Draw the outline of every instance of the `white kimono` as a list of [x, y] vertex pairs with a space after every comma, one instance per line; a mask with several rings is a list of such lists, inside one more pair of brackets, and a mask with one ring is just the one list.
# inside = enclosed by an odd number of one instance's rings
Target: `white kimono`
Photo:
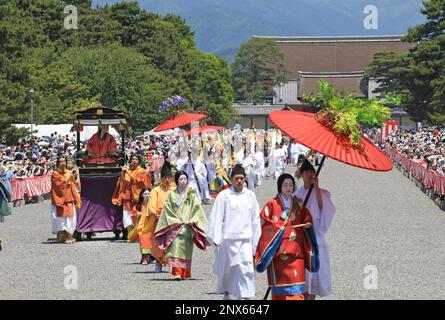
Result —
[[184, 166], [188, 161], [188, 157], [186, 156], [181, 156], [177, 158], [175, 162], [176, 171], [178, 171], [183, 170]]
[[277, 179], [284, 171], [284, 166], [285, 166], [284, 162], [287, 156], [287, 150], [284, 149], [284, 147], [282, 148], [276, 149], [273, 154], [273, 157], [275, 161], [275, 165], [274, 178]]
[[[320, 268], [317, 273], [313, 273], [306, 271], [305, 292], [322, 297], [330, 295], [332, 291], [331, 288], [331, 276], [329, 254], [325, 236], [330, 226], [336, 210], [331, 200], [331, 195], [329, 191], [321, 188], [323, 207], [320, 211], [314, 189], [312, 192], [306, 207], [309, 209], [313, 220], [313, 225], [316, 235], [319, 251]], [[295, 194], [300, 200], [304, 201], [308, 191], [304, 186], [298, 189]]]
[[262, 179], [265, 175], [265, 166], [264, 155], [262, 151], [257, 151], [255, 154], [255, 186], [260, 186], [262, 182]]
[[300, 153], [299, 143], [292, 143], [291, 146], [291, 151], [290, 149], [291, 154], [291, 158], [292, 164], [297, 164], [298, 157]]
[[246, 174], [246, 179], [248, 187], [248, 189], [253, 191], [255, 188], [255, 163], [254, 159], [252, 155], [248, 155], [243, 161], [242, 165], [245, 170]]
[[259, 212], [259, 206], [255, 194], [251, 191], [245, 188], [238, 194], [232, 187], [219, 193], [208, 220], [206, 231], [210, 242], [217, 246], [214, 266], [213, 271], [217, 278], [217, 292], [220, 293], [228, 292], [237, 299], [246, 298], [250, 298], [255, 296], [255, 276], [253, 260], [261, 233], [261, 226]]
[[[208, 183], [207, 178], [207, 170], [204, 164], [201, 160], [192, 160], [191, 162], [187, 162], [183, 167], [182, 171], [183, 169], [187, 173], [188, 177], [189, 185], [196, 189], [199, 200], [208, 200], [210, 197], [210, 192]], [[199, 183], [199, 188], [197, 187]], [[196, 179], [195, 177], [196, 174]]]

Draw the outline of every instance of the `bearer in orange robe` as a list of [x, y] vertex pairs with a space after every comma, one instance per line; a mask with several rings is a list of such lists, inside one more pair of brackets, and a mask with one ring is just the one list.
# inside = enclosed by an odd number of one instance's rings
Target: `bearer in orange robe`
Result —
[[112, 200], [113, 204], [119, 206], [123, 205], [123, 226], [127, 229], [130, 236], [129, 238], [129, 242], [135, 241], [137, 238], [137, 232], [132, 233], [135, 224], [139, 213], [136, 207], [139, 201], [141, 191], [152, 188], [152, 183], [150, 174], [141, 166], [141, 159], [139, 155], [135, 154], [130, 157], [130, 167], [124, 166], [122, 169], [122, 175], [119, 179], [116, 185]]
[[80, 181], [75, 179], [72, 172], [66, 169], [66, 158], [62, 157], [59, 157], [56, 162], [57, 168], [53, 173], [51, 177], [51, 203], [52, 225], [53, 233], [57, 233], [57, 242], [72, 243], [74, 242], [73, 234], [76, 228], [76, 209], [80, 208], [81, 204], [81, 200], [78, 190], [80, 190]]
[[104, 125], [103, 127], [99, 127], [98, 132], [93, 135], [89, 140], [86, 148], [87, 152], [87, 156], [84, 160], [84, 162], [89, 164], [104, 163], [115, 163], [118, 158], [116, 141], [112, 135], [108, 133], [108, 125]]

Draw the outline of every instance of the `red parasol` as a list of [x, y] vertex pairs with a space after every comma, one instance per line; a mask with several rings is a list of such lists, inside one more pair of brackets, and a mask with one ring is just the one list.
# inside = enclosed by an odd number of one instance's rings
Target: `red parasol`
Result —
[[[329, 157], [347, 164], [365, 169], [376, 171], [387, 171], [391, 170], [393, 166], [391, 160], [371, 142], [363, 136], [361, 138], [362, 144], [356, 146], [351, 144], [348, 136], [334, 131], [315, 119], [316, 114], [304, 112], [294, 111], [278, 110], [270, 113], [269, 117], [272, 123], [279, 129], [294, 140], [319, 153], [324, 154], [315, 176], [318, 177], [326, 157]], [[312, 183], [302, 206], [306, 207], [309, 198], [312, 192], [314, 184]], [[266, 300], [270, 291], [270, 286], [263, 299]], [[318, 253], [318, 245], [313, 248]]]
[[153, 130], [156, 132], [162, 131], [179, 127], [184, 126], [193, 122], [201, 120], [207, 117], [206, 115], [202, 114], [185, 113], [183, 114], [179, 114], [170, 119], [167, 120], [162, 123], [157, 127]]
[[195, 134], [210, 131], [217, 131], [225, 129], [224, 127], [220, 126], [209, 126], [205, 125], [198, 128], [193, 128], [190, 130], [184, 132], [184, 134], [188, 136], [192, 134]]
[[369, 140], [362, 136], [361, 138], [362, 144], [358, 146], [352, 145], [346, 135], [334, 131], [319, 122], [314, 118], [315, 114], [306, 112], [279, 110], [270, 113], [269, 118], [273, 124], [291, 138], [311, 149], [328, 157], [350, 165], [369, 170], [378, 171], [388, 171], [392, 169], [393, 165], [390, 159]]

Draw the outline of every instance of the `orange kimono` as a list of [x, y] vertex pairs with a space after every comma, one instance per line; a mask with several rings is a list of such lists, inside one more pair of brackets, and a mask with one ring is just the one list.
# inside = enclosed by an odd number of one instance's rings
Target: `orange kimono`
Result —
[[159, 186], [156, 187], [151, 191], [148, 203], [144, 205], [138, 225], [137, 231], [139, 235], [140, 246], [142, 254], [150, 254], [163, 264], [166, 264], [167, 260], [164, 251], [158, 248], [154, 239], [154, 234], [156, 229], [158, 218], [151, 212], [150, 208], [155, 210], [159, 214], [161, 213], [166, 199], [169, 193], [176, 188], [174, 183], [167, 188], [163, 188]]
[[[152, 189], [152, 183], [150, 174], [144, 169], [142, 167], [138, 166], [135, 170], [129, 169], [127, 173], [120, 177], [115, 188], [112, 199], [112, 203], [117, 206], [123, 206], [123, 211], [131, 211], [131, 217], [134, 226], [136, 224], [139, 212], [135, 207], [138, 203], [140, 194], [143, 189]], [[136, 232], [132, 232], [129, 236], [129, 242], [136, 241], [138, 236]]]
[[105, 156], [108, 155], [115, 154], [117, 151], [117, 146], [116, 142], [114, 138], [110, 133], [106, 133], [103, 139], [100, 139], [99, 133], [95, 133], [88, 142], [86, 149], [88, 153], [88, 157], [83, 161], [86, 163], [115, 163], [117, 159], [111, 156]]
[[65, 173], [61, 173], [58, 171], [54, 171], [51, 177], [51, 201], [53, 205], [57, 207], [57, 217], [72, 217], [74, 214], [74, 206], [79, 209], [81, 205], [81, 199], [76, 187], [75, 181], [71, 179], [72, 175], [70, 171], [65, 171]]
[[141, 167], [139, 165], [135, 170], [129, 169], [127, 173], [120, 177], [116, 185], [113, 195], [112, 200], [113, 204], [119, 206], [123, 205], [123, 209], [132, 211], [138, 203], [140, 194], [143, 189], [151, 189], [152, 185], [151, 177], [147, 171]]

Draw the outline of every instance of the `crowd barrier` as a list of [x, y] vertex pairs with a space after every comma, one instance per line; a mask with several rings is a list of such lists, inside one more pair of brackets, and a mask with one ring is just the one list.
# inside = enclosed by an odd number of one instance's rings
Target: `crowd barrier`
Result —
[[418, 186], [422, 188], [430, 197], [439, 202], [438, 204], [443, 210], [445, 207], [445, 176], [442, 175], [426, 168], [390, 147], [387, 143], [385, 146], [385, 152], [388, 156], [398, 168], [403, 170], [405, 175], [411, 179], [417, 182]]
[[21, 179], [15, 179], [10, 181], [11, 186], [12, 190], [12, 197], [11, 201], [25, 200], [25, 194], [29, 198], [36, 197], [34, 196], [39, 196], [50, 193], [51, 187], [51, 174], [35, 177], [29, 177]]
[[[29, 177], [21, 179], [15, 179], [10, 181], [11, 186], [12, 190], [12, 196], [11, 201], [13, 202], [17, 201], [24, 200], [26, 195], [28, 199], [31, 199], [32, 197], [45, 195], [50, 193], [51, 189], [51, 174], [47, 174], [47, 175], [35, 177]], [[150, 164], [148, 167], [149, 171], [158, 171], [161, 169], [164, 162], [164, 158], [162, 157], [149, 160]]]

